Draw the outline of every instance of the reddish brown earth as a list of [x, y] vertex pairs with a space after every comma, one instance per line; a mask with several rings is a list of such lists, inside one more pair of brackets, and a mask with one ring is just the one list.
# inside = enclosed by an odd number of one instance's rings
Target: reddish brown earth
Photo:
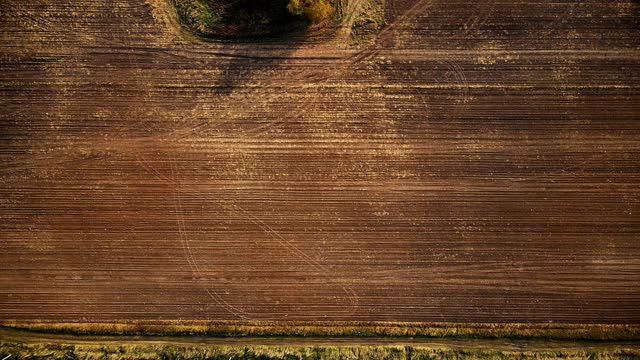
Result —
[[610, 323], [640, 323], [640, 4], [636, 1], [468, 1], [386, 0], [387, 25], [374, 44], [356, 49], [322, 32], [288, 41], [253, 43], [205, 43], [180, 35], [163, 10], [162, 1], [3, 0], [0, 11], [0, 320], [208, 319]]

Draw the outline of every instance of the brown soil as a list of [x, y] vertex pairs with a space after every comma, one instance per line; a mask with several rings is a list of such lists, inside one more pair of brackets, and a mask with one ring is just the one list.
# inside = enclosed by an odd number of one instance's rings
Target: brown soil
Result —
[[367, 48], [354, 49], [320, 31], [286, 43], [203, 43], [183, 33], [163, 0], [8, 1], [0, 3], [0, 318], [83, 321], [153, 319], [567, 323], [640, 323], [640, 71], [639, 4], [635, 1], [422, 1], [386, 0], [387, 26]]

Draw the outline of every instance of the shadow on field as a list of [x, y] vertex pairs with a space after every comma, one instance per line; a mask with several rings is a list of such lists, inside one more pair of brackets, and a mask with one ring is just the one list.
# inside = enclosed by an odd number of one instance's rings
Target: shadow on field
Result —
[[[217, 67], [221, 72], [218, 74], [215, 84], [219, 95], [228, 95], [232, 93], [237, 89], [253, 85], [258, 86], [267, 86], [267, 83], [251, 83], [257, 73], [272, 73], [265, 76], [260, 76], [258, 81], [265, 82], [271, 82], [271, 79], [278, 76], [283, 70], [279, 69], [282, 65], [298, 47], [297, 43], [284, 44], [281, 46], [268, 45], [266, 46], [256, 43], [254, 47], [245, 43], [242, 50], [233, 50], [228, 54], [224, 64]], [[238, 45], [229, 45], [236, 49]]]

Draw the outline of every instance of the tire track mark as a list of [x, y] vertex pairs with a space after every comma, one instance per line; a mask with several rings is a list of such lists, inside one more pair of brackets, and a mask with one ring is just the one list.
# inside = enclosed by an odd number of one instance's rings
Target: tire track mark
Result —
[[189, 241], [185, 235], [186, 227], [183, 214], [182, 203], [180, 192], [181, 186], [175, 157], [171, 163], [171, 170], [173, 181], [170, 185], [172, 185], [172, 189], [175, 217], [176, 215], [176, 222], [179, 238], [184, 250], [187, 261], [192, 272], [198, 278], [198, 283], [215, 303], [223, 308], [231, 314], [245, 320], [251, 320], [249, 314], [236, 307], [231, 305], [220, 295], [218, 291], [209, 288], [211, 287], [203, 286], [203, 282], [206, 281], [198, 264], [194, 257]]

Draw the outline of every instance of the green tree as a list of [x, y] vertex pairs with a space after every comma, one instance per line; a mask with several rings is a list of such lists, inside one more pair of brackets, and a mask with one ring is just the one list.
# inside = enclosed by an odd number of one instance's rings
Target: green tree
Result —
[[333, 12], [333, 7], [330, 0], [290, 0], [287, 7], [290, 13], [297, 15], [305, 16], [315, 23], [318, 23], [328, 18]]

